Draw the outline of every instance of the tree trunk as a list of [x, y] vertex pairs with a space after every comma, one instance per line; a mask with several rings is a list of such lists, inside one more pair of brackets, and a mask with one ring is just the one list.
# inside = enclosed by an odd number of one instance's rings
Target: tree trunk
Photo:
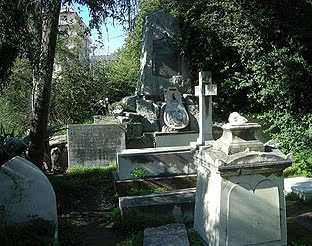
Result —
[[42, 14], [42, 25], [41, 48], [39, 64], [34, 70], [33, 93], [33, 99], [32, 118], [30, 136], [30, 146], [28, 154], [28, 158], [39, 167], [42, 168], [45, 142], [48, 136], [46, 136], [47, 130], [49, 110], [50, 96], [52, 76], [56, 42], [58, 30], [58, 23], [62, 0], [41, 0]]

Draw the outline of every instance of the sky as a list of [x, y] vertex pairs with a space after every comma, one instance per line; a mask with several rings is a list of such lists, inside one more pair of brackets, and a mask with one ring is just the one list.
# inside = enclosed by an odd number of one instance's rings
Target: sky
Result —
[[[124, 42], [127, 35], [123, 30], [122, 26], [115, 22], [114, 26], [113, 23], [112, 19], [107, 19], [107, 23], [105, 28], [105, 25], [102, 25], [101, 29], [102, 35], [102, 45], [97, 45], [100, 43], [95, 41], [99, 39], [99, 38], [96, 30], [92, 30], [91, 33], [91, 38], [92, 46], [96, 45], [97, 47], [94, 51], [95, 56], [96, 55], [106, 55], [114, 53], [117, 49], [121, 48]], [[81, 16], [84, 22], [88, 27], [89, 23], [89, 16], [87, 7], [81, 6], [77, 5], [73, 7], [77, 10], [79, 6], [79, 7], [81, 11], [77, 11], [77, 13]]]

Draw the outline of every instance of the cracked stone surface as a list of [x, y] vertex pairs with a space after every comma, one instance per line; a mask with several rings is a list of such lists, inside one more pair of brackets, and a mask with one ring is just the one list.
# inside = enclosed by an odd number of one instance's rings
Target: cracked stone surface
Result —
[[144, 230], [144, 246], [189, 246], [189, 242], [188, 239], [185, 225], [183, 224], [173, 223], [175, 224], [170, 224], [158, 227], [152, 228], [148, 228]]

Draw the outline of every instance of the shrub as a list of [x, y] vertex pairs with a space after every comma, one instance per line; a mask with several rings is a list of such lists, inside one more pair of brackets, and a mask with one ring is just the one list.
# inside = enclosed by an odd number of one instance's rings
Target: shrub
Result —
[[312, 149], [307, 149], [293, 154], [293, 165], [285, 170], [284, 172], [284, 176], [288, 177], [293, 176], [301, 176], [312, 177]]

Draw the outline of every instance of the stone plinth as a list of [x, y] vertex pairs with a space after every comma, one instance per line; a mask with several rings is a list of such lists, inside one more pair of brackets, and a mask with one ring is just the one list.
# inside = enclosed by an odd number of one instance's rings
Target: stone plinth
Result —
[[223, 129], [226, 133], [210, 148], [197, 152], [197, 159], [199, 159], [198, 177], [197, 181], [194, 223], [195, 229], [206, 244], [212, 246], [273, 245], [287, 245], [286, 220], [286, 211], [284, 193], [284, 184], [282, 176], [282, 170], [291, 165], [291, 160], [275, 148], [264, 153], [264, 146], [254, 138], [253, 134], [259, 125], [249, 123], [240, 125], [226, 125]]

